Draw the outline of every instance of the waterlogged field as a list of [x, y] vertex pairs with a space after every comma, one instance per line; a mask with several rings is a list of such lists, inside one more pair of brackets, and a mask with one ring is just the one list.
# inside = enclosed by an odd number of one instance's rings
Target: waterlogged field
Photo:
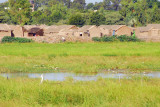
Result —
[[[13, 43], [9, 44], [0, 44], [0, 73], [16, 73], [20, 72], [24, 73], [28, 72], [32, 73], [37, 72], [59, 72], [90, 73], [107, 72], [118, 71], [118, 70], [126, 72], [141, 72], [142, 75], [144, 71], [145, 72], [160, 72], [160, 43], [151, 43], [137, 42], [123, 43], [118, 42], [114, 43], [71, 43], [49, 44], [40, 44], [36, 43], [24, 44]], [[0, 76], [0, 106], [5, 107], [15, 106], [16, 107], [42, 106], [51, 107], [74, 107], [72, 106], [81, 107], [104, 107], [108, 106], [115, 107], [160, 107], [160, 79], [145, 77], [146, 76], [134, 76], [130, 78], [110, 78], [102, 79], [102, 77], [98, 77], [98, 79], [93, 81], [75, 81], [73, 78], [69, 77], [64, 81], [50, 81], [44, 80], [42, 84], [40, 84], [40, 79], [30, 79], [26, 77], [9, 78]]]
[[159, 107], [160, 105], [160, 81], [159, 79], [137, 78], [136, 77], [129, 80], [121, 79], [123, 80], [109, 79], [103, 79], [99, 78], [97, 81], [83, 82], [82, 81], [76, 82], [72, 80], [74, 79], [68, 78], [66, 81], [62, 82], [57, 82], [45, 81], [41, 84], [40, 85], [40, 80], [23, 78], [11, 79], [8, 80], [5, 78], [0, 77], [0, 105], [3, 107], [26, 107], [33, 106], [38, 107], [43, 106], [50, 107], [54, 106], [55, 107], [74, 107], [72, 106], [81, 107], [107, 107], [105, 106], [114, 107]]
[[106, 71], [112, 69], [120, 69], [129, 70], [127, 71], [141, 72], [160, 71], [160, 43], [154, 43], [135, 42], [126, 43], [128, 42], [123, 43], [117, 42], [115, 43], [72, 43], [50, 44], [40, 44], [36, 43], [24, 44], [13, 43], [9, 44], [0, 44], [0, 72], [55, 72], [53, 71], [60, 72], [73, 72], [90, 73], [95, 72]]

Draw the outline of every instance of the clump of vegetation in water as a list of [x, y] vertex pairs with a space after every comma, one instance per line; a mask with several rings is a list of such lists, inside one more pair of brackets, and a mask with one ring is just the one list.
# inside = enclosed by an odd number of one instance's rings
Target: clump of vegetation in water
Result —
[[141, 40], [134, 36], [128, 36], [124, 35], [118, 36], [114, 35], [116, 36], [109, 36], [97, 37], [93, 37], [92, 40], [98, 42], [112, 42], [116, 41], [125, 42], [137, 42], [141, 41]]
[[28, 43], [33, 42], [33, 40], [25, 38], [15, 37], [14, 37], [7, 36], [3, 37], [1, 42], [4, 43], [11, 43], [15, 42], [20, 43]]

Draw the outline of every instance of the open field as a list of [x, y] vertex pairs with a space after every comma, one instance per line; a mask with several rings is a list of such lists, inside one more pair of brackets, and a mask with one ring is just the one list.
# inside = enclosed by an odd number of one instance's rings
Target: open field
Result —
[[20, 107], [37, 106], [35, 107], [43, 106], [50, 107], [54, 106], [55, 107], [74, 107], [72, 106], [81, 107], [105, 107], [107, 106], [114, 107], [159, 107], [160, 105], [160, 80], [158, 79], [152, 79], [143, 78], [143, 81], [139, 78], [134, 78], [131, 80], [126, 80], [124, 79], [120, 81], [118, 80], [107, 79], [103, 79], [99, 78], [97, 81], [83, 82], [75, 82], [68, 78], [66, 81], [62, 82], [52, 82], [46, 81], [42, 84], [40, 84], [40, 80], [34, 79], [27, 79], [23, 78], [11, 79], [7, 80], [6, 78], [1, 78], [0, 76], [0, 105], [4, 107]]
[[135, 42], [126, 43], [115, 42], [113, 43], [71, 43], [49, 44], [45, 44], [41, 43], [41, 44], [36, 43], [22, 44], [15, 43], [7, 44], [0, 44], [0, 72], [51, 72], [56, 71], [61, 72], [65, 71], [70, 72], [74, 72], [89, 73], [94, 72], [105, 71], [109, 69], [127, 69], [131, 71], [138, 72], [144, 71], [145, 70], [149, 72], [150, 71], [160, 71], [160, 44], [158, 43], [153, 43]]
[[33, 43], [31, 44], [1, 44], [0, 47], [0, 68], [1, 72], [40, 72], [45, 71], [43, 72], [55, 71], [54, 67], [55, 68], [58, 67], [58, 68], [66, 71], [79, 72], [98, 72], [98, 70], [105, 69], [116, 69], [114, 68], [122, 69], [126, 69], [139, 70], [143, 69], [150, 70], [160, 70], [160, 44], [158, 43], [80, 43], [50, 44], [39, 44]]
[[[0, 72], [75, 72], [88, 73], [106, 71], [109, 69], [127, 69], [129, 72], [160, 71], [160, 43], [148, 43], [140, 42], [132, 43], [134, 42], [126, 43], [115, 42], [113, 43], [71, 43], [49, 44], [40, 44], [36, 43], [22, 44], [15, 43], [7, 44], [0, 44]], [[40, 79], [29, 79], [25, 77], [21, 78], [9, 78], [7, 81], [7, 78], [0, 77], [0, 105], [4, 107], [26, 107], [33, 106], [37, 107], [41, 106], [52, 107], [74, 107], [72, 106], [81, 107], [104, 107], [108, 106], [113, 107], [160, 107], [160, 79], [143, 77], [136, 77], [132, 77], [127, 79], [124, 78], [120, 80], [118, 79], [103, 79], [100, 77], [95, 81], [74, 81], [73, 78], [69, 77], [63, 82], [57, 81], [45, 81], [40, 85]]]

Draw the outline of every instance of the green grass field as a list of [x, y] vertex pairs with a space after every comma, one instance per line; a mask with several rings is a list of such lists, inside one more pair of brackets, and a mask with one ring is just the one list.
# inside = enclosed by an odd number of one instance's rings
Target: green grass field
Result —
[[130, 71], [139, 72], [145, 70], [149, 72], [150, 71], [160, 71], [160, 43], [155, 43], [135, 42], [126, 43], [114, 42], [112, 43], [72, 43], [50, 44], [45, 44], [41, 43], [41, 44], [36, 43], [24, 44], [13, 43], [9, 44], [0, 44], [0, 71], [3, 72], [54, 72], [55, 70], [54, 68], [59, 67], [57, 68], [59, 69], [55, 71], [61, 72], [65, 71], [70, 72], [78, 72], [85, 73], [98, 72], [102, 70], [115, 69], [126, 69]]
[[[89, 73], [105, 71], [109, 69], [127, 69], [128, 72], [141, 72], [160, 71], [160, 43], [130, 42], [131, 43], [123, 42], [125, 43], [116, 42], [111, 43], [68, 43], [52, 44], [34, 43], [20, 44], [16, 43], [6, 44], [0, 44], [0, 72], [64, 72]], [[75, 82], [72, 78], [68, 78], [68, 79], [62, 82], [49, 81], [45, 81], [40, 85], [40, 79], [16, 78], [10, 78], [8, 81], [7, 78], [0, 77], [0, 106], [5, 107], [27, 107], [31, 106], [38, 107], [42, 106], [49, 107], [114, 107], [160, 107], [160, 79], [152, 79], [145, 77], [133, 77], [129, 79], [121, 79], [119, 82], [119, 79], [104, 79], [100, 78], [96, 81], [90, 81], [86, 82], [82, 81]]]
[[132, 80], [126, 80], [124, 79], [119, 82], [118, 80], [106, 79], [100, 79], [96, 81], [86, 82], [75, 82], [71, 80], [73, 79], [69, 79], [63, 82], [54, 82], [46, 81], [42, 84], [40, 84], [40, 80], [32, 79], [33, 80], [22, 78], [7, 80], [3, 78], [0, 78], [0, 106], [3, 107], [27, 107], [31, 106], [38, 107], [42, 106], [49, 107], [107, 107], [105, 106], [114, 107], [159, 107], [160, 105], [160, 80], [158, 79], [143, 79], [143, 81], [137, 78], [133, 78]]

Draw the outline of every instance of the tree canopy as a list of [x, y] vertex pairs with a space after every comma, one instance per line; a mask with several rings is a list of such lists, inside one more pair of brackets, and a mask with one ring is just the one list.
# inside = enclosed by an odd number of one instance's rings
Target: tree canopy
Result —
[[125, 24], [131, 26], [143, 26], [149, 23], [160, 23], [160, 2], [157, 0], [103, 0], [103, 2], [99, 2], [86, 4], [86, 0], [35, 0], [34, 5], [34, 11], [32, 11], [32, 6], [29, 2], [29, 0], [9, 0], [8, 2], [2, 3], [0, 5], [0, 23], [19, 24], [23, 26], [23, 25], [28, 24], [44, 24], [48, 25], [57, 24], [74, 24], [78, 26], [81, 26], [87, 24], [96, 24], [94, 25], [107, 24], [111, 25], [114, 24]]

